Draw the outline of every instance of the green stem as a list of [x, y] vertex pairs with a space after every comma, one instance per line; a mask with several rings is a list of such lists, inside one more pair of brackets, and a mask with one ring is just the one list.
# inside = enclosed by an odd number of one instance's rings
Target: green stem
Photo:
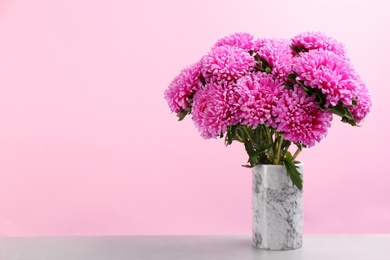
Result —
[[255, 144], [252, 138], [251, 137], [251, 136], [248, 131], [247, 126], [243, 126], [243, 128], [248, 137], [248, 138], [254, 148]]
[[275, 165], [278, 165], [280, 162], [281, 152], [281, 148], [284, 140], [284, 136], [283, 135], [279, 135], [281, 136], [279, 137], [278, 133], [277, 135], [279, 139], [277, 140], [276, 145], [276, 154], [274, 162]]
[[[273, 144], [273, 140], [271, 132], [271, 128], [270, 130], [267, 126], [264, 125], [265, 131], [267, 135], [267, 143], [269, 144]], [[271, 149], [271, 151], [274, 155], [274, 150], [272, 146]]]
[[292, 158], [293, 163], [297, 157], [302, 150], [303, 149], [298, 148], [294, 154]]
[[274, 165], [278, 164], [278, 157], [277, 159], [278, 155], [277, 157], [278, 149], [278, 145], [279, 135], [277, 131], [275, 134], [275, 141], [273, 146], [274, 156], [273, 164], [276, 164]]
[[288, 152], [288, 150], [291, 144], [287, 145], [286, 145], [282, 151], [281, 158], [284, 158], [285, 157], [287, 152]]

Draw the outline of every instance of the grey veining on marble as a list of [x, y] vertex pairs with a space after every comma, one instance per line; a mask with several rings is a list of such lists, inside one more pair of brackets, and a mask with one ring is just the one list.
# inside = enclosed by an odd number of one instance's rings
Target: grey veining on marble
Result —
[[[263, 249], [274, 250], [287, 250], [296, 249], [302, 247], [303, 211], [303, 192], [295, 187], [286, 172], [284, 166], [274, 165], [258, 165], [252, 168], [253, 178], [253, 190], [252, 203], [253, 217], [252, 221], [253, 235], [253, 246]], [[298, 164], [298, 170], [302, 175], [303, 171], [303, 164]]]

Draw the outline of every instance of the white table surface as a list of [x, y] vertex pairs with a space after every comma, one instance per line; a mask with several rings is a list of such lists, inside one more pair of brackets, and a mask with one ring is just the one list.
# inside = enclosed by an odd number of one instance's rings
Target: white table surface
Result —
[[0, 260], [98, 260], [102, 259], [113, 260], [155, 260], [223, 260], [269, 259], [292, 260], [300, 259], [317, 260], [323, 260], [327, 259], [338, 260], [390, 260], [390, 234], [371, 235], [304, 235], [302, 248], [290, 251], [269, 251], [253, 248], [251, 244], [251, 235], [217, 236], [135, 236], [79, 237], [0, 237]]

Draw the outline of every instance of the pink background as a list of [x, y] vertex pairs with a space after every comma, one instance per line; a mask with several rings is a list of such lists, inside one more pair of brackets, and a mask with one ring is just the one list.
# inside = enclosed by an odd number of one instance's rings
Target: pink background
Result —
[[305, 161], [305, 233], [390, 233], [389, 107], [390, 19], [388, 1], [323, 1], [301, 0], [297, 1], [201, 0], [194, 1], [122, 0], [105, 1], [1, 0], [0, 8], [0, 236], [53, 235], [228, 234], [251, 233], [251, 172], [240, 166], [247, 161], [244, 148], [239, 144], [226, 148], [221, 140], [202, 140], [189, 118], [180, 124], [170, 112], [162, 92], [183, 67], [198, 60], [217, 39], [233, 32], [244, 31], [259, 36], [290, 37], [307, 30], [321, 31], [345, 43], [353, 64], [371, 89], [374, 105], [362, 128], [352, 128], [335, 120], [327, 138], [322, 143], [300, 155], [300, 160]]

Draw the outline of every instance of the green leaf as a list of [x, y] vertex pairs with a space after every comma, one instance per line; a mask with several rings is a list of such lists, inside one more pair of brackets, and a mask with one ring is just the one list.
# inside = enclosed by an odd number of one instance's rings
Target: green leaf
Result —
[[314, 100], [315, 103], [320, 104], [323, 102], [322, 97], [318, 95], [317, 94]]
[[225, 140], [225, 144], [226, 146], [232, 144], [233, 141], [237, 141], [242, 142], [242, 141], [238, 135], [237, 132], [237, 130], [240, 125], [238, 124], [234, 125], [232, 125], [228, 126], [226, 133]]
[[345, 108], [340, 104], [338, 104], [335, 106], [330, 108], [330, 111], [335, 114], [339, 116], [344, 117], [346, 114], [347, 113]]
[[253, 137], [254, 129], [253, 128], [244, 126], [245, 127], [246, 127], [247, 131], [251, 137], [252, 135]]
[[258, 65], [257, 64], [254, 68], [255, 72], [263, 71], [262, 70], [262, 68]]
[[287, 151], [286, 154], [286, 159], [291, 161], [293, 156], [292, 156], [291, 152]]
[[255, 61], [259, 63], [261, 63], [261, 59], [262, 60], [260, 56], [257, 54], [254, 56]]
[[254, 57], [254, 58], [257, 63], [255, 68], [258, 70], [263, 71], [267, 73], [269, 73], [271, 72], [271, 68], [269, 64], [266, 60], [262, 58], [257, 54]]
[[178, 121], [182, 121], [185, 117], [188, 113], [189, 115], [190, 110], [188, 108], [182, 111], [182, 112], [177, 114], [178, 119], [179, 117]]
[[244, 143], [245, 148], [247, 153], [249, 157], [248, 161], [252, 167], [253, 166], [257, 164], [255, 163], [258, 162], [258, 157], [259, 153], [254, 150], [252, 144], [248, 141]]
[[264, 69], [271, 66], [269, 64], [265, 59], [261, 58], [261, 63]]
[[240, 127], [238, 127], [235, 132], [236, 132], [236, 134], [238, 138], [238, 139], [245, 140], [246, 140], [245, 133], [245, 131]]
[[271, 153], [273, 152], [267, 151], [269, 152], [265, 153], [267, 160], [268, 161], [272, 164], [272, 163], [275, 159], [275, 156]]
[[343, 117], [341, 121], [345, 123], [347, 123], [353, 126], [360, 126], [358, 125], [357, 125], [356, 121], [352, 118], [353, 119], [346, 118], [348, 117]]
[[259, 144], [255, 143], [252, 144], [255, 149], [257, 150], [261, 150], [261, 146]]
[[230, 125], [227, 129], [225, 139], [225, 146], [227, 146], [231, 144], [232, 144], [233, 139], [232, 138], [231, 126]]
[[226, 131], [225, 140], [225, 146], [231, 145], [233, 141], [231, 129], [230, 131], [229, 127], [230, 129], [230, 125]]
[[[261, 143], [260, 128], [260, 126], [256, 126], [258, 127], [254, 129], [253, 132], [252, 138], [254, 142], [254, 143], [259, 144]], [[254, 147], [257, 149], [259, 148]]]
[[351, 113], [348, 108], [345, 108], [345, 113], [346, 111], [345, 117], [349, 119], [353, 119], [353, 115]]
[[291, 73], [289, 74], [288, 74], [287, 78], [292, 81], [296, 81], [295, 80], [297, 76], [297, 74], [295, 73]]
[[244, 143], [245, 149], [246, 151], [249, 156], [250, 157], [255, 151], [253, 148], [252, 144], [248, 141]]
[[250, 164], [250, 165], [254, 166], [258, 164], [259, 162], [259, 156], [260, 152], [255, 152], [251, 154], [248, 161]]
[[259, 151], [263, 151], [273, 146], [275, 144], [271, 143], [270, 144], [266, 144], [262, 146], [259, 146], [259, 150], [258, 148]]
[[300, 52], [308, 52], [308, 51], [305, 47], [301, 46], [292, 45], [290, 46], [293, 51], [298, 54]]
[[332, 107], [329, 108], [329, 111], [341, 117], [341, 121], [349, 124], [353, 126], [357, 126], [357, 124], [351, 112], [350, 112], [348, 107], [344, 107], [340, 101], [336, 106]]
[[[287, 154], [285, 159], [284, 157], [283, 161], [286, 169], [287, 175], [291, 178], [293, 185], [294, 185], [300, 190], [302, 189], [303, 183], [301, 176], [302, 175], [298, 172], [297, 167], [292, 161], [292, 158], [287, 158]], [[290, 152], [289, 157], [291, 157], [291, 153]]]
[[264, 153], [260, 153], [259, 158], [259, 163], [264, 164], [271, 164], [271, 161], [269, 161], [266, 154]]
[[353, 99], [352, 101], [352, 105], [355, 106], [357, 106], [358, 105], [357, 100], [358, 99]]
[[289, 147], [291, 145], [291, 141], [285, 140], [284, 140], [282, 144], [282, 149], [286, 148], [284, 147]]

